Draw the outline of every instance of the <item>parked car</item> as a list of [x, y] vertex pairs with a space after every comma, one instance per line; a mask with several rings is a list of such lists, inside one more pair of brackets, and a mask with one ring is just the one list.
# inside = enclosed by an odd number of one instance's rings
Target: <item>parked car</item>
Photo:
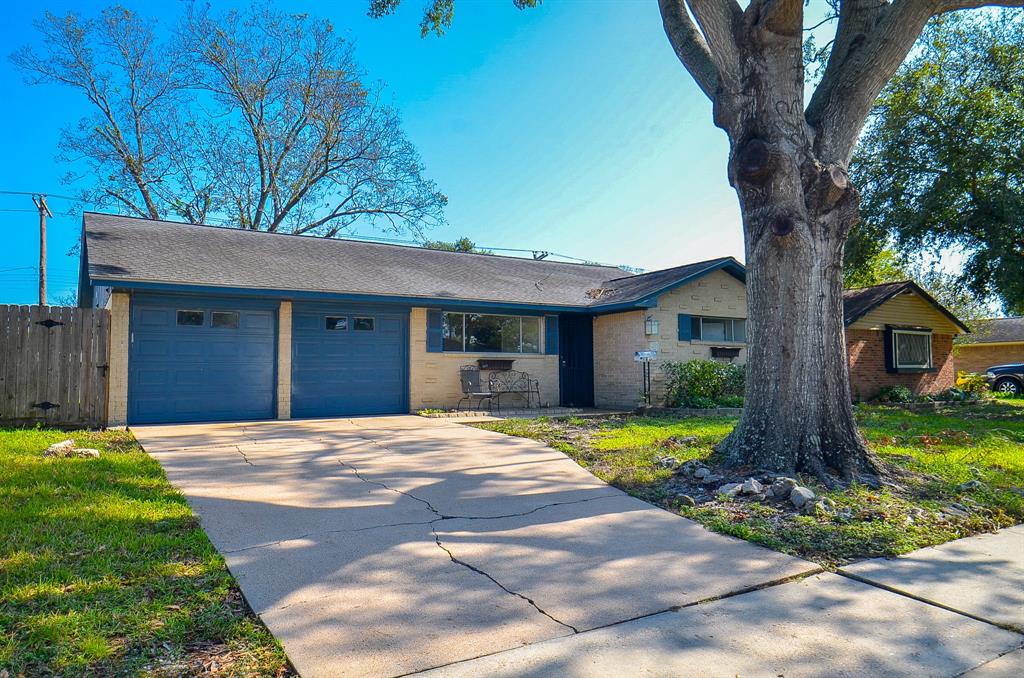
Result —
[[994, 392], [1016, 395], [1024, 394], [1024, 363], [990, 366], [985, 373], [986, 380]]

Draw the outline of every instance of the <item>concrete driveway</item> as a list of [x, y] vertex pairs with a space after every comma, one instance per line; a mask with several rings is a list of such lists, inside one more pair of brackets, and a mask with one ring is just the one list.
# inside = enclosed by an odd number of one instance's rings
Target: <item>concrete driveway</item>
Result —
[[[395, 676], [430, 669], [461, 675], [482, 675], [464, 661], [493, 654], [485, 674], [494, 672], [504, 652], [536, 644], [540, 651], [573, 654], [573, 674], [601, 675], [601, 665], [588, 664], [584, 642], [559, 646], [560, 640], [591, 638], [605, 649], [616, 645], [599, 634], [634, 628], [625, 622], [657, 627], [666, 614], [712, 608], [692, 605], [757, 589], [788, 591], [772, 608], [810, 626], [826, 618], [837, 643], [852, 629], [817, 605], [801, 612], [799, 584], [818, 600], [864, 598], [863, 605], [877, 615], [896, 608], [878, 595], [899, 599], [913, 619], [930, 619], [949, 636], [968, 640], [970, 647], [942, 665], [951, 675], [1012, 649], [1015, 635], [835, 574], [767, 588], [820, 570], [813, 564], [707, 531], [695, 523], [640, 502], [598, 480], [562, 454], [537, 443], [437, 420], [399, 416], [355, 419], [138, 427], [132, 429], [144, 448], [161, 462], [172, 482], [183, 491], [239, 582], [248, 602], [282, 643], [295, 667], [304, 676]], [[872, 633], [881, 636], [869, 660], [850, 659], [853, 670], [871, 667], [873, 674], [903, 668], [892, 632], [867, 614], [856, 621], [865, 648]], [[711, 636], [730, 632], [716, 627], [703, 613], [671, 617], [671, 629], [691, 643], [716, 645]], [[640, 634], [647, 642], [615, 656], [641, 671], [628, 657], [664, 654], [675, 640]], [[736, 669], [749, 667], [752, 647], [740, 645]], [[741, 605], [726, 606], [749, 627], [752, 613]], [[736, 673], [718, 654], [711, 657], [724, 676]], [[803, 644], [820, 648], [829, 638], [814, 637]], [[775, 676], [787, 666], [782, 660], [769, 671]], [[768, 636], [776, 654], [789, 652]], [[814, 661], [804, 652], [797, 667]]]

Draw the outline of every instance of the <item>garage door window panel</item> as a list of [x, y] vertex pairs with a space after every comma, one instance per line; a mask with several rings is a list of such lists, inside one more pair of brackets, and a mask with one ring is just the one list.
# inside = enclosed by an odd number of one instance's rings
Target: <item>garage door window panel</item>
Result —
[[240, 313], [236, 311], [213, 311], [211, 322], [213, 328], [224, 329], [239, 329], [240, 325]]
[[375, 327], [375, 319], [372, 317], [355, 317], [353, 323], [353, 328], [355, 331], [368, 332], [374, 331]]
[[201, 327], [204, 323], [204, 312], [200, 310], [177, 310], [176, 317], [177, 325], [184, 326]]
[[325, 319], [325, 329], [329, 331], [346, 331], [348, 328], [348, 318], [345, 316], [327, 316]]

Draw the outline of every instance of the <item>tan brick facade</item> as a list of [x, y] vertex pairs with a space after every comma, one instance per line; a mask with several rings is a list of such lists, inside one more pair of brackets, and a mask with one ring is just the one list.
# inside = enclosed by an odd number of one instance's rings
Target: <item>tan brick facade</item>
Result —
[[130, 311], [130, 298], [128, 293], [116, 292], [111, 295], [109, 302], [110, 311], [109, 360], [107, 406], [107, 426], [123, 426], [127, 424], [128, 399], [128, 370]]
[[917, 394], [937, 393], [955, 385], [955, 378], [952, 341], [952, 334], [933, 334], [932, 343], [933, 363], [937, 371], [913, 374], [891, 374], [886, 371], [884, 339], [885, 331], [847, 328], [846, 335], [848, 361], [852, 397], [855, 401], [870, 400], [883, 387], [893, 385], [904, 385]]
[[[594, 362], [595, 404], [599, 407], [632, 407], [640, 403], [642, 388], [641, 368], [633, 359], [633, 352], [640, 350], [657, 350], [657, 358], [651, 365], [652, 389], [652, 404], [664, 403], [666, 381], [662, 366], [669, 362], [684, 362], [696, 359], [711, 359], [711, 346], [738, 346], [741, 352], [734, 362], [743, 363], [746, 359], [746, 348], [741, 344], [727, 344], [723, 342], [678, 341], [678, 315], [736, 318], [746, 318], [746, 294], [744, 284], [724, 271], [714, 271], [706, 276], [661, 295], [656, 308], [645, 311], [633, 311], [596, 317], [594, 325]], [[659, 330], [656, 336], [645, 336], [645, 320], [649, 316], [658, 321]]]
[[292, 301], [280, 301], [278, 315], [278, 338], [276, 383], [277, 395], [277, 419], [291, 419], [291, 402], [292, 316]]
[[635, 407], [641, 400], [642, 385], [640, 367], [633, 359], [634, 351], [647, 350], [648, 340], [644, 333], [644, 314], [640, 311], [630, 311], [595, 317], [593, 325], [594, 358], [594, 386], [595, 406], [601, 408]]
[[1015, 363], [1024, 363], [1024, 342], [1017, 343], [995, 344], [967, 344], [957, 345], [954, 349], [955, 370], [976, 373], [984, 373], [989, 367], [1002, 364]]
[[[541, 405], [557, 406], [559, 402], [559, 364], [557, 355], [474, 353], [433, 353], [426, 350], [426, 332], [427, 308], [412, 308], [410, 316], [410, 357], [409, 362], [410, 410], [415, 411], [426, 408], [451, 408], [456, 406], [462, 397], [459, 369], [462, 365], [473, 364], [479, 358], [510, 358], [514, 360], [513, 369], [529, 373], [531, 377], [539, 380]], [[522, 400], [515, 396], [502, 400], [512, 406], [522, 406]]]

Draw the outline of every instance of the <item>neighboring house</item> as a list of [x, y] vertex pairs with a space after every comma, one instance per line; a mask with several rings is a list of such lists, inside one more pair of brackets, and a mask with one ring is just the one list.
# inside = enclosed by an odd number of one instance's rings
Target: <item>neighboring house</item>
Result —
[[1003, 364], [1024, 363], [1024, 318], [997, 318], [978, 321], [975, 331], [965, 337], [955, 350], [955, 370], [982, 374], [990, 367]]
[[872, 399], [883, 386], [905, 385], [916, 394], [938, 393], [955, 385], [953, 337], [970, 331], [965, 325], [913, 281], [903, 281], [844, 291], [844, 315], [851, 389], [854, 400]]
[[[653, 403], [664, 400], [664, 362], [709, 358], [741, 362], [746, 360], [745, 268], [729, 256], [633, 276], [613, 267], [554, 262], [335, 239], [324, 239], [88, 213], [84, 215], [79, 302], [84, 306], [102, 306], [111, 310], [108, 424], [339, 416], [393, 413], [455, 406], [462, 397], [459, 368], [501, 358], [539, 381], [541, 406], [634, 407], [641, 399], [641, 365], [633, 360], [636, 351], [656, 351], [651, 370]], [[906, 306], [898, 291], [865, 305], [851, 331], [874, 339], [850, 361], [856, 374], [865, 373], [855, 394], [866, 398], [894, 377], [918, 387], [935, 388], [946, 378], [947, 340], [963, 326], [911, 283], [903, 283], [927, 300], [887, 319], [890, 306]], [[874, 347], [881, 352], [887, 328], [870, 324], [881, 314], [883, 322], [914, 326], [915, 337], [930, 328], [931, 364], [890, 376], [883, 362], [865, 362]], [[925, 340], [910, 338], [904, 353]]]

